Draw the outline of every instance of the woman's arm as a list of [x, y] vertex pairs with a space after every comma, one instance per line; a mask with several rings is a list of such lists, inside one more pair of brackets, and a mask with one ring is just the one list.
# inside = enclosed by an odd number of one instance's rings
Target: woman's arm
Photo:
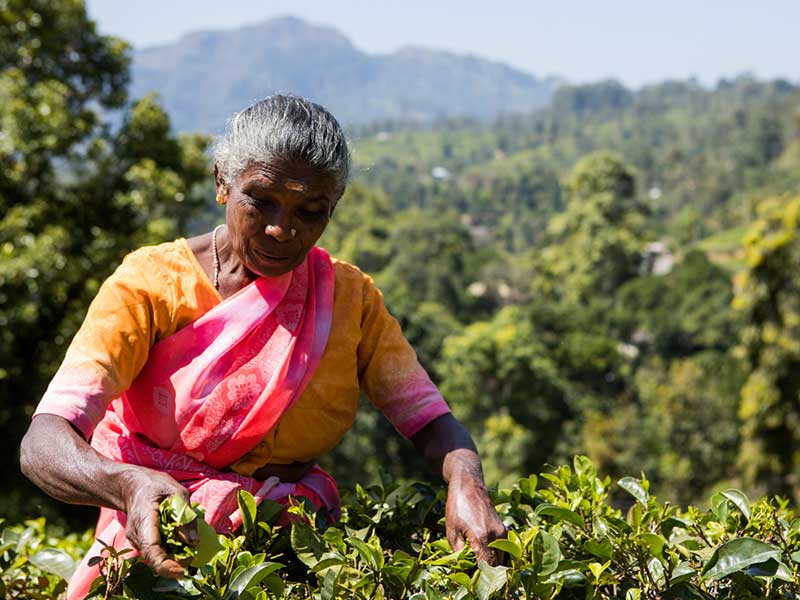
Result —
[[449, 486], [446, 508], [446, 527], [448, 540], [453, 550], [459, 550], [468, 539], [478, 559], [493, 564], [499, 563], [499, 554], [487, 545], [495, 539], [505, 537], [506, 531], [495, 510], [485, 486], [479, 457], [469, 434], [460, 422], [451, 414], [445, 414], [435, 419], [411, 437], [413, 445], [427, 460], [434, 471], [442, 476]]
[[[79, 435], [68, 421], [61, 417], [43, 413], [34, 418], [21, 444], [21, 468], [23, 473], [50, 496], [67, 503], [102, 506], [127, 513], [126, 536], [159, 575], [173, 578], [183, 576], [183, 567], [168, 556], [160, 545], [159, 522], [159, 504], [164, 498], [177, 493], [189, 501], [188, 491], [170, 476], [147, 468], [115, 462], [99, 454]], [[196, 543], [198, 539], [196, 528], [183, 532], [189, 543]]]

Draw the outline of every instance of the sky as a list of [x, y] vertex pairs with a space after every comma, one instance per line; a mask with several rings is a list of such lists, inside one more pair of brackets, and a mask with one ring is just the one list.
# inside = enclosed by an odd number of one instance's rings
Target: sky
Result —
[[671, 0], [667, 1], [637, 0], [480, 0], [261, 0], [88, 0], [88, 10], [101, 32], [125, 38], [137, 48], [173, 42], [186, 33], [199, 30], [229, 29], [291, 14], [315, 24], [334, 27], [349, 38], [357, 48], [370, 53], [386, 53], [411, 45], [472, 54], [506, 63], [540, 77], [556, 76], [576, 83], [613, 77], [634, 88], [667, 79], [695, 77], [708, 84], [746, 72], [762, 78], [781, 77], [800, 82], [800, 0]]

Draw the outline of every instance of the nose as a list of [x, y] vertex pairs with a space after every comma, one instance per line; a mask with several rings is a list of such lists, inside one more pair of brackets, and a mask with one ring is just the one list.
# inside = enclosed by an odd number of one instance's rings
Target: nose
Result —
[[277, 241], [281, 242], [290, 240], [295, 237], [296, 231], [291, 225], [291, 220], [280, 213], [265, 226], [265, 234], [272, 237]]

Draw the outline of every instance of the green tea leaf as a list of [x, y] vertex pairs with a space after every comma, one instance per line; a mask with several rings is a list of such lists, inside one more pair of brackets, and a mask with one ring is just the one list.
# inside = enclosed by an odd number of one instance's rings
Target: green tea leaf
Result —
[[687, 562], [680, 562], [672, 572], [672, 576], [670, 582], [671, 585], [675, 585], [682, 582], [689, 580], [696, 575], [696, 570], [690, 566]]
[[374, 569], [379, 569], [380, 567], [372, 547], [365, 542], [355, 537], [348, 537], [345, 541], [354, 548], [356, 549], [362, 561], [370, 565]]
[[613, 554], [613, 548], [611, 543], [607, 540], [598, 541], [598, 540], [591, 539], [586, 541], [583, 547], [585, 551], [599, 558], [606, 560], [610, 559]]
[[701, 580], [712, 579], [716, 580], [759, 563], [763, 563], [771, 559], [780, 560], [781, 552], [779, 548], [752, 538], [737, 538], [725, 543], [716, 549], [701, 571]]
[[720, 492], [720, 495], [724, 497], [735, 505], [746, 519], [750, 521], [750, 506], [749, 501], [746, 495], [738, 489], [731, 488]]
[[729, 513], [728, 499], [720, 493], [714, 494], [711, 499], [711, 510], [720, 522], [725, 522]]
[[557, 570], [561, 557], [561, 551], [557, 539], [545, 531], [540, 530], [535, 537], [533, 547], [534, 563], [538, 568], [538, 572], [543, 575], [549, 575]]
[[45, 548], [38, 551], [29, 557], [30, 562], [44, 571], [58, 576], [65, 580], [69, 580], [75, 570], [76, 566], [75, 561], [63, 550], [51, 548]]
[[476, 593], [479, 600], [487, 600], [494, 594], [503, 589], [507, 581], [507, 574], [508, 568], [503, 566], [498, 566], [494, 567], [482, 560], [478, 565], [480, 573], [476, 587]]
[[333, 600], [336, 596], [336, 590], [338, 577], [341, 572], [341, 569], [331, 569], [325, 574], [320, 591], [321, 595], [321, 600]]
[[244, 490], [239, 490], [237, 497], [237, 503], [241, 514], [243, 531], [244, 535], [249, 535], [251, 531], [253, 531], [258, 508], [255, 498], [248, 492]]
[[585, 480], [594, 479], [597, 475], [595, 467], [591, 460], [588, 457], [580, 455], [576, 455], [573, 460], [573, 468], [578, 477]]
[[448, 574], [449, 579], [458, 585], [463, 587], [470, 591], [471, 587], [471, 581], [470, 577], [466, 574], [462, 572], [455, 573]]
[[489, 547], [497, 549], [507, 553], [515, 559], [519, 560], [522, 554], [522, 550], [519, 544], [513, 542], [507, 539], [498, 539], [489, 543]]
[[790, 569], [783, 563], [771, 557], [770, 559], [762, 563], [758, 563], [750, 566], [747, 570], [748, 575], [756, 577], [774, 577], [783, 581], [792, 582], [793, 578]]
[[557, 521], [565, 521], [581, 529], [585, 527], [585, 524], [582, 518], [576, 513], [568, 509], [556, 506], [551, 504], [543, 503], [538, 506], [535, 510], [535, 514], [540, 515], [548, 516], [553, 518]]
[[640, 481], [632, 477], [625, 477], [617, 481], [617, 484], [624, 490], [633, 496], [641, 505], [646, 506], [649, 498], [649, 493], [645, 490]]
[[285, 565], [275, 562], [266, 562], [247, 569], [238, 574], [231, 582], [225, 595], [223, 600], [235, 600], [246, 590], [259, 585], [262, 580], [272, 573], [278, 570]]
[[600, 575], [610, 566], [611, 562], [607, 561], [608, 562], [602, 563], [593, 562], [589, 563], [588, 567], [595, 579], [595, 581], [599, 580]]
[[636, 538], [640, 543], [647, 547], [651, 555], [655, 557], [661, 557], [666, 541], [663, 537], [649, 532], [645, 532], [638, 535]]
[[298, 558], [309, 567], [314, 567], [324, 555], [325, 551], [325, 546], [323, 541], [317, 533], [308, 524], [301, 522], [293, 522], [291, 532], [291, 544]]
[[208, 563], [223, 548], [220, 542], [216, 531], [204, 519], [200, 518], [196, 520], [199, 537], [199, 543], [196, 549], [196, 555], [190, 564], [194, 567], [200, 567]]

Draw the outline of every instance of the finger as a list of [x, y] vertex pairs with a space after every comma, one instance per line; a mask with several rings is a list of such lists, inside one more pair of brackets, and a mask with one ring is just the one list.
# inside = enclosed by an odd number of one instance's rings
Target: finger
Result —
[[490, 566], [496, 566], [499, 562], [499, 554], [493, 549], [488, 546], [490, 540], [487, 534], [481, 533], [469, 532], [469, 538], [470, 544], [474, 552], [478, 562], [483, 561], [487, 562]]
[[490, 548], [485, 544], [476, 544], [472, 546], [478, 562], [484, 561], [491, 566], [497, 566], [500, 562], [500, 553], [494, 549]]
[[171, 578], [178, 578], [184, 575], [184, 568], [169, 556], [161, 545], [161, 539], [159, 527], [160, 520], [158, 504], [154, 504], [141, 523], [141, 528], [139, 534], [142, 544], [141, 550], [144, 560], [161, 576]]
[[168, 556], [164, 550], [158, 545], [149, 545], [142, 549], [142, 556], [146, 563], [150, 565], [159, 576], [176, 579], [184, 576], [184, 568], [177, 562]]
[[463, 533], [460, 529], [454, 527], [446, 526], [446, 533], [447, 539], [453, 551], [456, 552], [460, 551], [465, 545], [465, 539]]
[[196, 520], [189, 523], [181, 526], [179, 526], [176, 530], [180, 539], [185, 543], [192, 546], [198, 546], [200, 542], [199, 531]]

